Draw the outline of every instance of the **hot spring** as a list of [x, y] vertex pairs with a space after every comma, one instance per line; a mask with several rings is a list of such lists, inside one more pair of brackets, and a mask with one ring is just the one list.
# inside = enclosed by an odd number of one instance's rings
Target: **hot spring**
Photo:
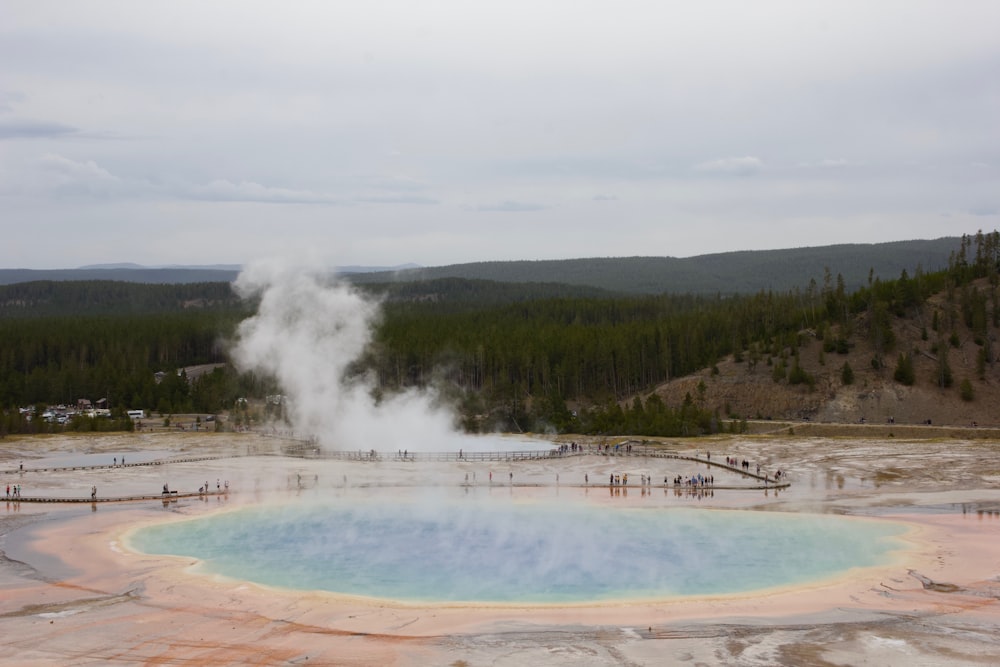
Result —
[[132, 547], [147, 553], [200, 558], [203, 572], [290, 589], [313, 590], [413, 602], [576, 603], [738, 593], [814, 581], [844, 573], [851, 569], [887, 563], [893, 551], [901, 548], [905, 525], [824, 515], [676, 508], [625, 508], [577, 502], [530, 502], [443, 497], [432, 499], [347, 499], [250, 507], [199, 518], [141, 528], [131, 536]]

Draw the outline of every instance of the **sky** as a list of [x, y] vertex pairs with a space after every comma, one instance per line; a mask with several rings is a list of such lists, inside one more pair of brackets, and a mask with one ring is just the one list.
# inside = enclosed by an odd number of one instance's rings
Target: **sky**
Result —
[[241, 264], [273, 256], [343, 266], [445, 265], [472, 261], [634, 256], [685, 257], [718, 252], [937, 238], [1000, 228], [1000, 2], [979, 0], [680, 2], [664, 0], [413, 0], [70, 2], [0, 0], [0, 268], [64, 268], [120, 262], [159, 265]]

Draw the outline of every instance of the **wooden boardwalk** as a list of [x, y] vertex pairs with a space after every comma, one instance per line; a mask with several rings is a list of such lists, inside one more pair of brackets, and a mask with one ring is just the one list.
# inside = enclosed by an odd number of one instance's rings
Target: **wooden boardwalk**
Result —
[[[307, 459], [371, 462], [388, 461], [422, 463], [432, 462], [481, 463], [494, 463], [568, 459], [586, 456], [629, 459], [644, 458], [680, 460], [727, 470], [761, 483], [749, 486], [703, 484], [693, 485], [668, 482], [647, 484], [606, 484], [599, 481], [589, 484], [506, 483], [502, 481], [483, 483], [465, 483], [458, 486], [491, 488], [506, 487], [554, 487], [646, 491], [657, 489], [693, 494], [717, 490], [775, 490], [789, 488], [790, 482], [783, 477], [779, 480], [711, 458], [672, 453], [659, 448], [627, 440], [614, 446], [580, 446], [576, 451], [555, 449], [478, 452], [410, 452], [406, 451], [382, 452], [374, 450], [326, 451], [309, 442], [296, 441], [282, 448], [283, 455]], [[171, 502], [175, 500], [213, 496], [228, 496], [229, 489], [212, 492], [177, 492], [121, 496], [85, 497], [7, 497], [6, 502], [47, 503], [105, 503], [151, 501]], [[199, 462], [239, 457], [244, 455], [234, 454], [226, 456], [204, 456], [166, 459], [125, 464], [6, 469], [0, 472], [10, 474], [100, 470]]]
[[235, 458], [242, 455], [229, 455], [227, 456], [212, 456], [190, 457], [175, 459], [161, 459], [152, 461], [113, 465], [109, 464], [74, 466], [55, 466], [40, 468], [19, 468], [3, 470], [0, 473], [11, 474], [42, 472], [55, 472], [129, 468], [148, 466], [156, 466], [179, 463], [197, 462], [230, 458]]
[[196, 498], [212, 496], [228, 496], [229, 492], [208, 492], [207, 493], [191, 492], [159, 494], [100, 497], [93, 498], [89, 497], [34, 497], [30, 496], [7, 498], [5, 502], [16, 503], [20, 502], [29, 503], [84, 503], [88, 504], [145, 501], [161, 501], [165, 504], [183, 498]]

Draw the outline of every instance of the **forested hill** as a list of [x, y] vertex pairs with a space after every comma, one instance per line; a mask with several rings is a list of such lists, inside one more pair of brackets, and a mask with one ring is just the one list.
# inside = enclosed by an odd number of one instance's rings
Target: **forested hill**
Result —
[[389, 282], [406, 282], [452, 277], [512, 283], [559, 283], [590, 286], [618, 293], [645, 294], [748, 294], [771, 290], [782, 292], [807, 288], [811, 280], [822, 286], [826, 267], [835, 275], [840, 274], [847, 289], [856, 289], [868, 283], [870, 271], [882, 279], [898, 278], [904, 269], [912, 274], [918, 267], [927, 272], [944, 269], [961, 240], [957, 236], [932, 240], [916, 240], [876, 244], [853, 244], [777, 250], [731, 252], [686, 258], [644, 257], [466, 263], [447, 266], [354, 275], [349, 277], [354, 283]]
[[135, 315], [169, 313], [191, 310], [230, 310], [240, 307], [240, 301], [227, 282], [160, 285], [109, 281], [39, 281], [0, 286], [0, 319], [7, 318], [55, 316]]
[[[823, 284], [825, 269], [842, 276], [846, 289], [853, 290], [867, 284], [870, 271], [883, 280], [897, 278], [905, 268], [911, 275], [918, 267], [927, 273], [946, 268], [951, 253], [959, 246], [960, 237], [946, 237], [933, 240], [915, 240], [876, 244], [851, 244], [774, 250], [729, 252], [685, 258], [664, 257], [590, 258], [565, 260], [501, 261], [457, 264], [448, 266], [382, 271], [343, 269], [341, 275], [357, 284], [398, 283], [453, 278], [504, 283], [560, 284], [593, 288], [619, 294], [750, 294], [771, 290], [781, 292], [797, 289], [805, 290], [813, 279], [819, 285]], [[0, 285], [46, 281], [115, 281], [152, 284], [175, 284], [233, 282], [239, 271], [228, 267], [192, 267], [152, 268], [125, 266], [53, 270], [0, 269]]]
[[135, 266], [136, 267], [98, 267], [71, 269], [34, 270], [30, 269], [0, 269], [0, 285], [6, 285], [29, 282], [54, 281], [113, 281], [152, 284], [180, 284], [214, 282], [230, 282], [236, 279], [239, 271], [234, 269], [224, 269], [205, 267], [175, 268], [151, 268]]
[[[246, 315], [253, 311], [254, 304], [242, 302], [228, 282], [216, 282], [160, 285], [111, 281], [38, 281], [0, 286], [0, 320], [12, 318], [124, 315], [146, 315], [201, 311], [241, 312]], [[559, 284], [509, 283], [451, 278], [401, 283], [376, 283], [357, 286], [360, 291], [369, 293], [391, 304], [412, 304], [431, 313], [436, 305], [448, 311], [478, 309], [545, 299], [609, 299], [621, 296], [594, 287]]]

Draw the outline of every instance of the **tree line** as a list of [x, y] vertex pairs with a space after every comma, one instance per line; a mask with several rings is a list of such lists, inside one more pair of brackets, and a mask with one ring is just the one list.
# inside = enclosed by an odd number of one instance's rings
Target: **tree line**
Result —
[[[669, 407], [655, 395], [637, 399], [659, 384], [710, 367], [729, 355], [750, 364], [782, 355], [782, 379], [810, 383], [794, 361], [786, 368], [781, 350], [795, 350], [804, 331], [822, 340], [828, 352], [844, 351], [856, 336], [868, 336], [876, 353], [871, 363], [897, 369], [897, 381], [909, 382], [907, 352], [895, 349], [894, 324], [899, 317], [916, 317], [940, 343], [946, 365], [949, 339], [959, 322], [975, 332], [984, 364], [994, 363], [990, 331], [1000, 326], [997, 283], [1000, 237], [995, 233], [963, 237], [946, 270], [925, 273], [920, 267], [887, 281], [870, 272], [867, 284], [850, 292], [841, 276], [826, 270], [821, 283], [785, 292], [762, 291], [749, 295], [690, 295], [611, 296], [573, 288], [533, 285], [523, 292], [504, 284], [450, 278], [403, 285], [372, 285], [365, 288], [384, 298], [384, 314], [367, 351], [352, 370], [374, 376], [378, 395], [433, 384], [455, 403], [465, 428], [681, 435], [715, 431], [723, 415], [704, 413], [696, 396]], [[271, 378], [237, 373], [228, 362], [226, 342], [253, 306], [235, 301], [227, 283], [205, 287], [133, 285], [120, 294], [144, 294], [134, 302], [148, 304], [170, 293], [165, 310], [149, 313], [146, 305], [129, 312], [71, 316], [23, 311], [16, 317], [0, 317], [0, 405], [7, 406], [4, 430], [19, 431], [15, 406], [77, 402], [77, 398], [106, 398], [113, 409], [142, 408], [164, 412], [218, 412], [231, 408], [239, 397], [261, 398], [281, 391]], [[118, 286], [55, 284], [24, 291], [52, 304], [100, 293], [114, 301]], [[211, 362], [227, 365], [190, 381], [178, 369]], [[929, 296], [944, 293], [950, 306], [923, 319]], [[197, 308], [175, 308], [177, 295], [200, 304]], [[941, 386], [948, 386], [948, 368], [940, 369]]]

